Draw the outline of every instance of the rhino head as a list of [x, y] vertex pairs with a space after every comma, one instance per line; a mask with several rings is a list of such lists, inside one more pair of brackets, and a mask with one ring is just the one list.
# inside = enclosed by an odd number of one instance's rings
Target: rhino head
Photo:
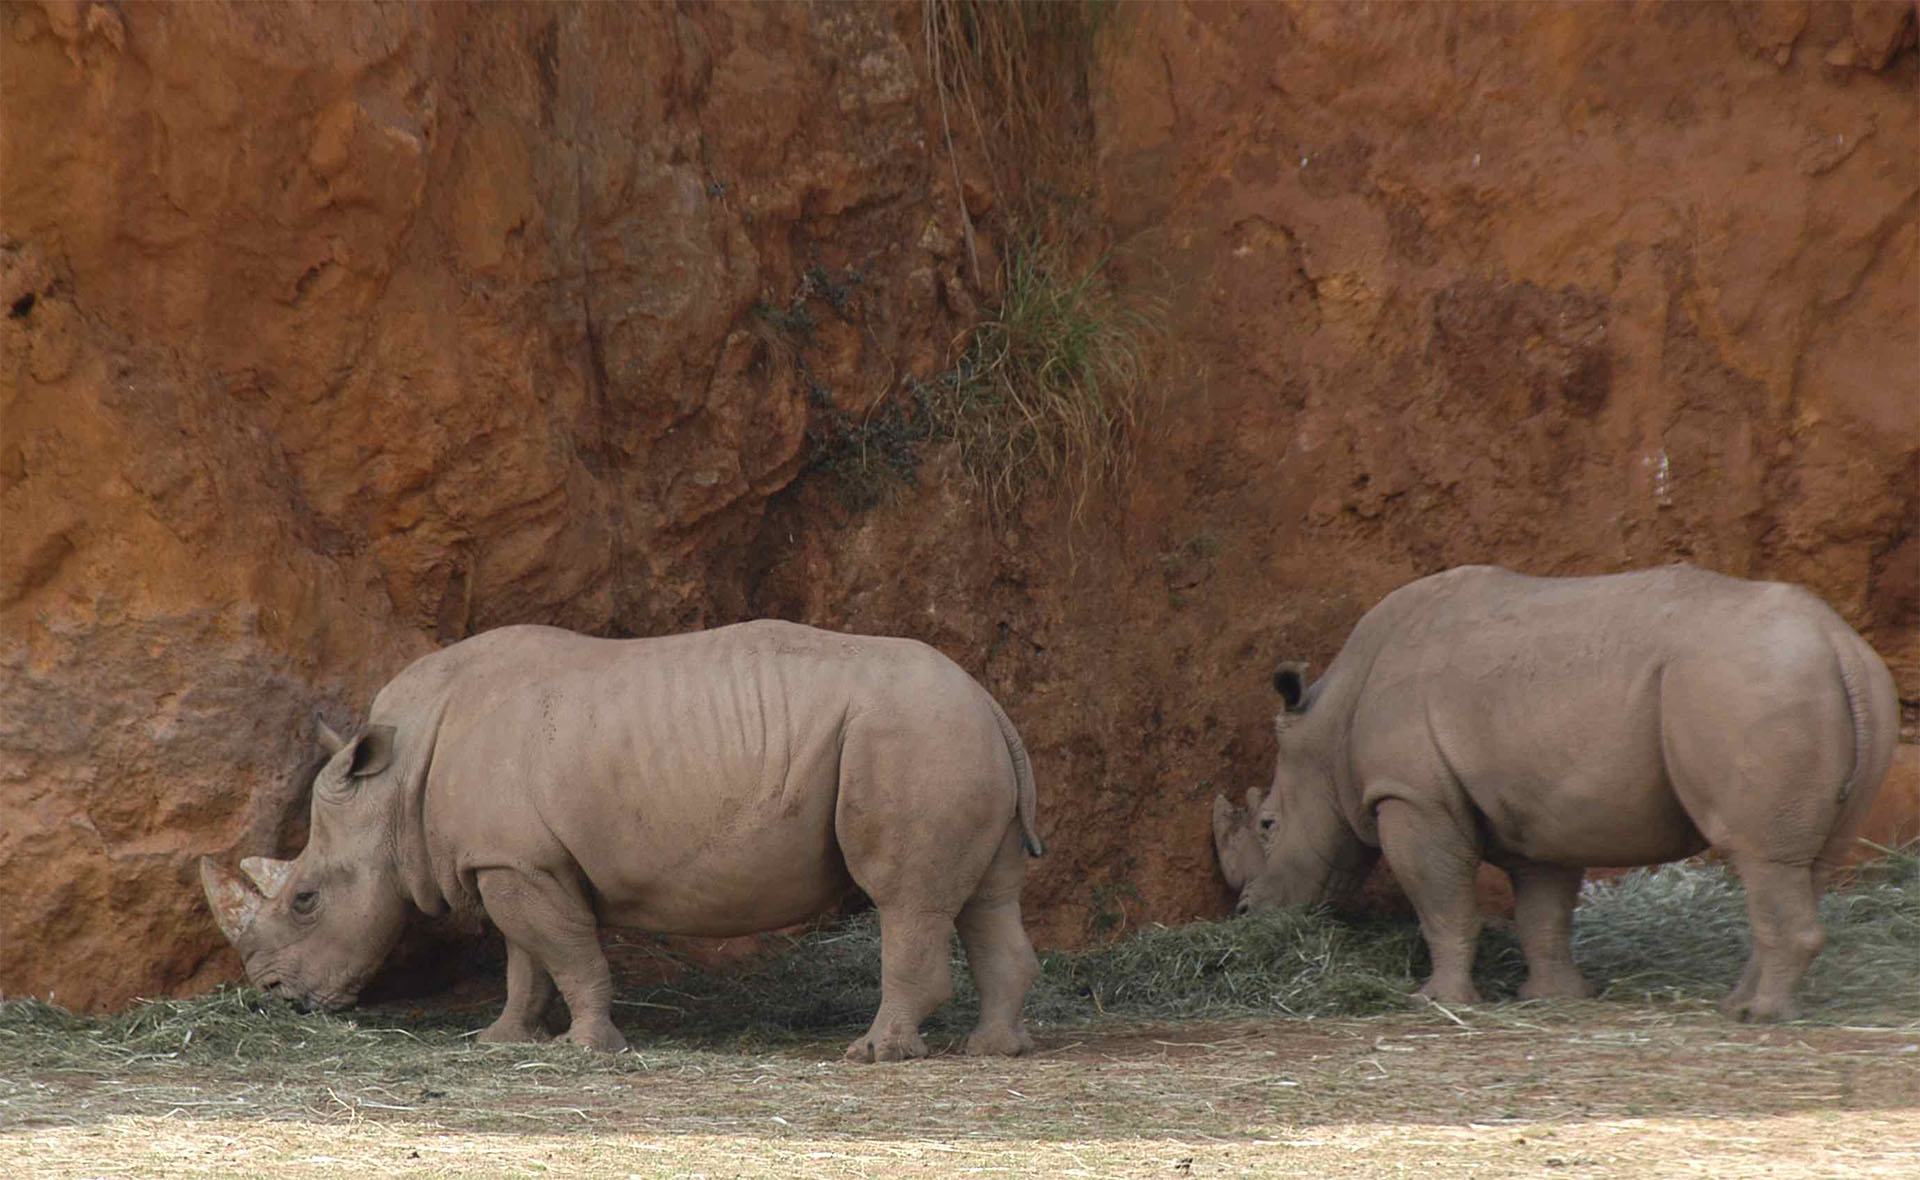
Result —
[[244, 857], [237, 876], [205, 856], [199, 861], [202, 886], [220, 929], [240, 954], [250, 983], [288, 998], [302, 1011], [350, 1006], [390, 951], [404, 928], [409, 898], [394, 852], [400, 785], [394, 768], [395, 730], [372, 725], [348, 741], [321, 727], [322, 737], [333, 754], [314, 780], [309, 844], [294, 861]]
[[1244, 808], [1216, 795], [1213, 822], [1215, 846], [1228, 885], [1238, 891], [1237, 915], [1273, 907], [1309, 906], [1332, 900], [1361, 883], [1378, 853], [1360, 840], [1342, 814], [1331, 769], [1337, 735], [1311, 721], [1310, 710], [1314, 694], [1306, 688], [1304, 663], [1285, 663], [1273, 674], [1273, 683], [1286, 705], [1276, 720], [1278, 751], [1272, 784], [1266, 792], [1250, 788]]

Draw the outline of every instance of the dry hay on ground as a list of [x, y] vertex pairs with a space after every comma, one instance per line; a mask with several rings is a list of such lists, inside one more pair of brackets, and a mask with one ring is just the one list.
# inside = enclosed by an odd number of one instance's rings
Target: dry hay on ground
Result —
[[[90, 1020], [35, 1001], [0, 1004], [0, 1155], [15, 1175], [603, 1175], [818, 1176], [1060, 1173], [1068, 1175], [1538, 1175], [1548, 1168], [1579, 1175], [1911, 1175], [1920, 1169], [1920, 893], [1911, 856], [1879, 866], [1825, 905], [1831, 944], [1807, 990], [1810, 1019], [1772, 1028], [1733, 1026], [1711, 1009], [1743, 954], [1738, 888], [1716, 869], [1669, 868], [1591, 890], [1579, 921], [1580, 955], [1608, 999], [1409, 1011], [1399, 996], [1423, 966], [1417, 937], [1403, 927], [1350, 927], [1308, 915], [1150, 931], [1089, 953], [1051, 956], [1034, 1005], [1042, 1053], [1019, 1062], [946, 1056], [898, 1067], [849, 1067], [836, 1060], [848, 1026], [864, 1025], [877, 952], [864, 925], [802, 938], [796, 956], [730, 976], [697, 976], [629, 995], [622, 1013], [639, 1048], [609, 1059], [558, 1046], [476, 1046], [469, 1035], [491, 1012], [300, 1017], [252, 992], [230, 990]], [[1518, 975], [1509, 940], [1490, 934], [1482, 983], [1507, 994]], [[970, 1018], [962, 1009], [935, 1030], [935, 1048], [951, 1048]]]

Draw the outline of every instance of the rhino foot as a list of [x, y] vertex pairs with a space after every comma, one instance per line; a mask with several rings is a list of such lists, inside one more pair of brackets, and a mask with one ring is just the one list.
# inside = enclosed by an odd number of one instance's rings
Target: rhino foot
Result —
[[518, 1022], [509, 1023], [502, 1018], [477, 1034], [476, 1041], [480, 1043], [538, 1043], [550, 1040], [551, 1036], [546, 1029]]
[[1744, 1023], [1756, 1023], [1790, 1021], [1798, 1018], [1799, 1012], [1797, 1004], [1789, 998], [1766, 997], [1757, 995], [1742, 996], [1737, 992], [1721, 1005], [1721, 1010], [1724, 1015]]
[[846, 1060], [861, 1063], [892, 1062], [927, 1057], [928, 1049], [923, 1039], [916, 1032], [905, 1035], [877, 1036], [870, 1034], [860, 1037], [850, 1044], [844, 1055]]
[[1525, 1000], [1548, 999], [1589, 999], [1595, 994], [1595, 988], [1582, 976], [1576, 972], [1567, 976], [1537, 978], [1530, 975], [1518, 990], [1518, 998]]
[[1417, 1005], [1430, 1002], [1444, 1004], [1472, 1006], [1482, 1003], [1482, 999], [1476, 988], [1470, 983], [1462, 984], [1444, 984], [1434, 980], [1430, 980], [1409, 998]]
[[561, 1039], [590, 1050], [613, 1053], [624, 1051], [628, 1046], [627, 1038], [608, 1020], [604, 1018], [595, 1022], [584, 1022], [577, 1020]]
[[1033, 1052], [1035, 1046], [1032, 1038], [1023, 1026], [1016, 1025], [1011, 1027], [978, 1028], [969, 1037], [965, 1047], [966, 1054], [973, 1056], [1022, 1056]]

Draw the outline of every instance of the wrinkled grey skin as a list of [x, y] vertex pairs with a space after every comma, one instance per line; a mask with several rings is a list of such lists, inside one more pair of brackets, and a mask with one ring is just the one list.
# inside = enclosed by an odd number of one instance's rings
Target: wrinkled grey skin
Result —
[[982, 999], [969, 1053], [1020, 1054], [1032, 1048], [1019, 1012], [1038, 965], [1019, 918], [1025, 852], [1040, 855], [1032, 775], [1018, 735], [991, 696], [947, 658], [915, 641], [833, 634], [787, 623], [761, 622], [660, 639], [605, 641], [545, 627], [506, 627], [419, 659], [377, 695], [368, 726], [336, 749], [314, 782], [311, 839], [296, 861], [242, 860], [243, 878], [202, 859], [202, 884], [251, 981], [309, 1007], [350, 1005], [399, 938], [408, 910], [483, 912], [508, 940], [508, 1004], [482, 1041], [539, 1040], [556, 985], [573, 1017], [567, 1040], [610, 1051], [626, 1044], [610, 1019], [610, 974], [596, 935], [601, 925], [718, 937], [781, 927], [815, 915], [858, 887], [873, 899], [882, 924], [883, 998], [872, 1028], [847, 1050], [858, 1061], [924, 1056], [918, 1025], [950, 994], [948, 942], [957, 927]]
[[1477, 1002], [1470, 974], [1479, 928], [1473, 881], [1482, 860], [1505, 868], [1515, 885], [1516, 924], [1530, 970], [1522, 997], [1590, 995], [1568, 949], [1571, 914], [1586, 867], [1666, 863], [1714, 846], [1728, 854], [1745, 883], [1755, 950], [1723, 1010], [1741, 1020], [1791, 1018], [1794, 988], [1823, 944], [1814, 904], [1829, 875], [1842, 861], [1887, 771], [1898, 732], [1898, 699], [1883, 661], [1835, 613], [1806, 591], [1677, 565], [1607, 577], [1536, 579], [1493, 567], [1464, 567], [1413, 582], [1389, 595], [1363, 618], [1325, 675], [1307, 689], [1302, 665], [1281, 665], [1274, 682], [1287, 704], [1278, 721], [1274, 783], [1244, 809], [1216, 798], [1213, 829], [1225, 876], [1241, 892], [1239, 911], [1316, 903], [1358, 882], [1381, 852], [1417, 910], [1434, 971], [1419, 993], [1439, 1001]]

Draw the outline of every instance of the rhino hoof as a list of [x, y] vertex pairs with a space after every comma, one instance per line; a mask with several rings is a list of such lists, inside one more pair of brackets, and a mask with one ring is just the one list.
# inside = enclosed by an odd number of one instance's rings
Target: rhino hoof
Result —
[[850, 1044], [844, 1054], [845, 1060], [856, 1063], [865, 1064], [871, 1064], [875, 1061], [873, 1044], [870, 1038], [863, 1036]]
[[503, 1021], [497, 1021], [478, 1034], [475, 1040], [479, 1043], [539, 1043], [552, 1039], [545, 1029], [523, 1024], [508, 1024]]
[[1474, 1006], [1483, 1003], [1482, 998], [1473, 985], [1441, 985], [1431, 981], [1410, 995], [1410, 1002], [1418, 1007], [1428, 1004]]
[[1033, 1039], [1022, 1026], [1012, 1028], [978, 1029], [971, 1034], [966, 1044], [965, 1053], [971, 1056], [1023, 1056], [1034, 1051]]
[[1720, 1006], [1723, 1014], [1742, 1023], [1762, 1023], [1791, 1021], [1798, 1017], [1798, 1007], [1790, 1000], [1767, 1000], [1757, 997], [1743, 998], [1731, 998]]
[[1576, 974], [1569, 976], [1559, 976], [1537, 979], [1530, 975], [1517, 992], [1518, 998], [1522, 1000], [1587, 999], [1594, 997], [1595, 989], [1585, 978]]
[[928, 1050], [924, 1040], [916, 1034], [904, 1036], [875, 1037], [870, 1034], [857, 1040], [850, 1045], [845, 1055], [847, 1060], [859, 1063], [895, 1062], [926, 1057]]
[[577, 1022], [561, 1039], [587, 1049], [600, 1052], [617, 1053], [627, 1049], [628, 1044], [623, 1034], [609, 1021], [602, 1021], [597, 1024], [583, 1027]]

